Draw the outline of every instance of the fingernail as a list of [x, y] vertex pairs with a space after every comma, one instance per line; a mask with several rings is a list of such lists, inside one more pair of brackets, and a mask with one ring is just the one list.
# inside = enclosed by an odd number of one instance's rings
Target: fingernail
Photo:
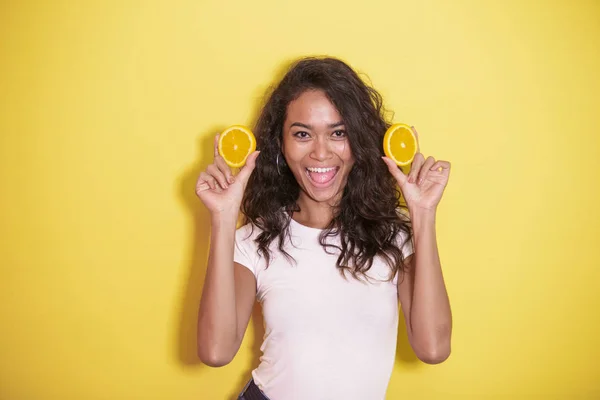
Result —
[[231, 184], [235, 183], [234, 182], [234, 178], [233, 177], [229, 177], [228, 182]]

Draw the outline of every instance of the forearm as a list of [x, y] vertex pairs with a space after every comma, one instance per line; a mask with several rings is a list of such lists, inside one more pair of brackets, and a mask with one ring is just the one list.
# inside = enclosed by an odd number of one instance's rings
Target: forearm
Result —
[[429, 211], [411, 213], [411, 217], [414, 235], [414, 268], [414, 287], [410, 323], [413, 337], [418, 346], [435, 358], [449, 354], [450, 350], [450, 340], [452, 325], [451, 309], [442, 271], [437, 245], [435, 223], [435, 212]]
[[209, 256], [203, 291], [200, 305], [198, 323], [198, 343], [200, 356], [211, 360], [227, 358], [234, 350], [237, 339], [237, 322], [233, 258], [234, 250], [234, 241], [237, 216], [229, 216], [225, 217], [215, 216], [211, 222], [211, 234]]

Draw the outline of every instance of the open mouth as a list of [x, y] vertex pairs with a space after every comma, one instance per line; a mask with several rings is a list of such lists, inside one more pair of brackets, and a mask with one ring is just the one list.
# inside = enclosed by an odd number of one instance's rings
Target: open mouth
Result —
[[329, 167], [325, 168], [319, 167], [310, 167], [306, 169], [306, 173], [310, 180], [313, 185], [317, 187], [326, 187], [330, 185], [333, 181], [339, 170], [339, 167]]

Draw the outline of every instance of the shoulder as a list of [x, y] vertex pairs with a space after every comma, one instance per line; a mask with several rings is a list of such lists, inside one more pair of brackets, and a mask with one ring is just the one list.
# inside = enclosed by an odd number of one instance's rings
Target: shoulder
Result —
[[255, 240], [260, 231], [260, 229], [250, 223], [242, 226], [236, 229], [234, 243], [234, 262], [242, 265], [251, 270], [256, 276], [257, 269], [260, 261], [260, 257], [258, 251], [258, 246]]
[[235, 237], [235, 241], [237, 245], [243, 246], [252, 251], [257, 251], [259, 246], [258, 241], [259, 236], [264, 233], [263, 229], [251, 222], [249, 222], [236, 229]]
[[255, 238], [263, 231], [255, 225], [251, 223], [247, 223], [243, 225], [236, 229], [236, 233], [235, 234], [237, 242], [254, 242]]
[[405, 257], [407, 257], [414, 252], [411, 220], [410, 219], [410, 213], [406, 207], [398, 207], [396, 210], [399, 217], [401, 226], [396, 235], [396, 243], [398, 247], [400, 247]]
[[406, 223], [410, 223], [410, 214], [408, 209], [404, 206], [399, 206], [396, 208], [396, 212], [401, 221]]

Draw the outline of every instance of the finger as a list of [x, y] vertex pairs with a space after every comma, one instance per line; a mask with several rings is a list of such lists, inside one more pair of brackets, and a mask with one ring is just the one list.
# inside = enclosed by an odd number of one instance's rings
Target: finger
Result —
[[227, 189], [228, 185], [225, 176], [219, 169], [215, 164], [212, 164], [207, 167], [206, 172], [214, 178], [219, 184], [223, 189]]
[[424, 157], [421, 153], [417, 153], [414, 158], [411, 167], [411, 169], [408, 176], [408, 182], [412, 183], [416, 183], [418, 175], [421, 168], [425, 161]]
[[411, 126], [411, 128], [413, 131], [415, 135], [417, 142], [417, 152], [421, 152], [420, 151], [419, 136], [417, 131], [415, 127], [413, 126]]
[[209, 175], [204, 172], [201, 172], [197, 181], [196, 186], [196, 192], [198, 193], [202, 191], [210, 189], [210, 187], [207, 181], [210, 177]]
[[418, 185], [422, 185], [426, 178], [428, 173], [430, 172], [430, 168], [435, 164], [435, 160], [432, 156], [428, 157], [420, 170], [418, 177]]
[[237, 175], [236, 180], [241, 181], [245, 185], [256, 166], [256, 161], [261, 151], [255, 151], [248, 156], [245, 164]]
[[451, 166], [449, 162], [440, 160], [435, 163], [434, 164], [430, 169], [432, 171], [437, 170], [435, 171], [441, 172], [444, 170], [449, 170]]
[[214, 156], [215, 158], [219, 156], [219, 151], [218, 147], [220, 134], [218, 132], [215, 136], [214, 141]]
[[234, 183], [234, 179], [231, 168], [228, 166], [222, 156], [221, 157], [220, 155], [215, 157], [214, 163], [219, 170], [225, 177], [226, 181], [230, 184]]
[[217, 184], [215, 180], [212, 176], [205, 172], [201, 172], [197, 185], [197, 189], [201, 190], [206, 190], [206, 186], [211, 189], [213, 190], [215, 189]]
[[407, 180], [406, 176], [396, 164], [394, 161], [387, 157], [383, 156], [382, 158], [386, 165], [387, 165], [388, 169], [392, 175], [400, 185], [404, 185], [404, 184]]

